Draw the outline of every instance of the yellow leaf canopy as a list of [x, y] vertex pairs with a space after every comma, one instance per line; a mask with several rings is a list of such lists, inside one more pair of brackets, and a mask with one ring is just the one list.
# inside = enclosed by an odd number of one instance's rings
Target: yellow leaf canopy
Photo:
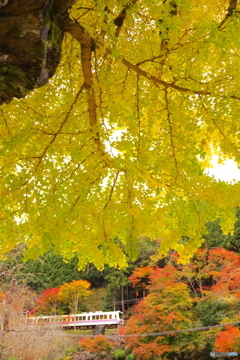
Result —
[[[21, 243], [26, 243], [26, 259], [35, 257], [51, 248], [68, 258], [78, 253], [80, 266], [92, 261], [100, 269], [105, 262], [112, 266], [123, 266], [127, 263], [124, 253], [135, 257], [137, 238], [142, 234], [161, 239], [161, 252], [176, 248], [184, 260], [198, 248], [206, 222], [221, 216], [226, 232], [232, 228], [235, 208], [239, 203], [239, 183], [228, 184], [214, 179], [205, 174], [213, 153], [240, 162], [239, 147], [240, 79], [240, 22], [238, 1], [192, 0], [100, 0], [76, 1], [65, 24], [66, 34], [62, 52], [62, 59], [56, 75], [46, 86], [36, 90], [24, 99], [13, 101], [0, 107], [0, 192], [1, 196], [0, 219], [0, 249], [3, 254]], [[190, 239], [184, 245], [178, 243], [184, 235]]]

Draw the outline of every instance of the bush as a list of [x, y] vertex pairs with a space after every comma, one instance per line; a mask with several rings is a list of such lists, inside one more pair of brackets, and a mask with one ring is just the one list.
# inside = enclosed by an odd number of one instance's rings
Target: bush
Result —
[[2, 354], [1, 360], [48, 360], [63, 359], [66, 355], [67, 350], [73, 349], [73, 344], [77, 340], [66, 335], [63, 331], [59, 330], [53, 330], [39, 329], [33, 330], [25, 330], [18, 332], [10, 332], [7, 334], [0, 334], [1, 340], [1, 346]]
[[114, 351], [113, 356], [114, 359], [117, 360], [125, 359], [126, 355], [125, 351], [122, 349], [116, 349], [118, 350]]
[[133, 354], [135, 353], [133, 353], [129, 354], [126, 358], [126, 360], [135, 360], [136, 359], [136, 355]]
[[88, 337], [86, 337], [80, 340], [79, 343], [80, 347], [87, 351], [94, 353], [98, 353], [102, 352], [106, 353], [110, 353], [114, 345], [114, 344], [108, 341], [104, 336], [100, 335], [99, 335], [92, 339]]

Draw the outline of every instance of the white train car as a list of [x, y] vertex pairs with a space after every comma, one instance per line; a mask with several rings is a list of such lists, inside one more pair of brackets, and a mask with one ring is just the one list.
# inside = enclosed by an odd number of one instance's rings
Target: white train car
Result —
[[73, 314], [69, 315], [44, 316], [38, 316], [36, 317], [28, 316], [26, 322], [29, 327], [48, 325], [59, 327], [66, 329], [77, 328], [82, 328], [84, 329], [89, 328], [91, 329], [99, 325], [105, 325], [110, 328], [112, 327], [116, 327], [124, 323], [123, 317], [123, 313], [121, 311], [117, 311], [105, 312], [100, 311], [96, 312], [83, 313], [74, 315]]

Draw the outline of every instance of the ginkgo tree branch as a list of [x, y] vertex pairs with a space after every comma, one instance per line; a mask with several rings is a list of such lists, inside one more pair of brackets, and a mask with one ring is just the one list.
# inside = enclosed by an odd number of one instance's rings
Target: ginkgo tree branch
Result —
[[94, 87], [92, 65], [92, 53], [96, 48], [96, 43], [94, 39], [90, 35], [86, 29], [76, 20], [71, 20], [67, 13], [65, 13], [64, 20], [61, 16], [59, 19], [59, 23], [61, 27], [64, 31], [68, 32], [80, 43], [81, 49], [81, 60], [82, 70], [84, 81], [83, 87], [87, 93], [87, 99], [88, 105], [89, 119], [91, 130], [94, 135], [94, 141], [98, 149], [103, 155], [104, 153], [101, 147], [100, 139], [99, 134], [97, 130], [98, 123], [97, 114], [97, 110], [96, 97]]
[[[137, 74], [146, 78], [152, 82], [156, 85], [160, 85], [164, 87], [166, 89], [171, 88], [181, 92], [187, 93], [189, 92], [198, 95], [210, 95], [214, 96], [214, 95], [211, 91], [205, 90], [195, 90], [187, 88], [177, 85], [173, 83], [169, 83], [154, 76], [141, 69], [139, 66], [133, 64], [126, 59], [124, 57], [121, 62], [128, 68], [136, 72]], [[228, 97], [236, 100], [240, 100], [240, 98], [234, 95], [232, 95]], [[227, 98], [227, 96], [221, 95], [217, 95], [222, 98]]]
[[[103, 44], [97, 43], [89, 34], [83, 26], [79, 24], [76, 20], [71, 20], [68, 15], [65, 15], [63, 22], [61, 17], [60, 22], [62, 28], [66, 31], [70, 33], [80, 43], [83, 48], [83, 63], [82, 65], [83, 69], [83, 73], [86, 77], [87, 83], [86, 81], [87, 86], [92, 86], [92, 71], [89, 62], [90, 57], [89, 50], [93, 51], [99, 46], [103, 46]], [[144, 61], [134, 64], [129, 62], [126, 58], [122, 58], [122, 62], [128, 69], [133, 70], [139, 75], [145, 77], [156, 85], [162, 85], [165, 89], [172, 88], [178, 91], [187, 93], [188, 92], [198, 95], [213, 95], [211, 91], [205, 90], [197, 90], [186, 88], [182, 86], [177, 85], [174, 83], [169, 83], [152, 75], [148, 73], [144, 70], [139, 67]], [[89, 96], [89, 100], [91, 115], [93, 124], [95, 121], [95, 115], [94, 108], [95, 108], [93, 96], [94, 92]], [[234, 95], [229, 96], [229, 97], [236, 100], [240, 100], [240, 98]], [[106, 53], [111, 55], [112, 51], [111, 49], [107, 48]], [[156, 58], [162, 58], [163, 54], [152, 58], [153, 61]], [[219, 95], [220, 97], [224, 98], [227, 96]], [[88, 53], [86, 50], [87, 47]]]
[[225, 140], [226, 138], [226, 137], [219, 125], [217, 124], [214, 118], [210, 115], [208, 110], [203, 101], [201, 96], [200, 95], [200, 99], [203, 107], [206, 112], [213, 123]]
[[64, 119], [60, 125], [57, 131], [58, 132], [55, 132], [52, 138], [39, 157], [39, 160], [36, 165], [34, 171], [36, 171], [40, 165], [47, 152], [53, 143], [56, 141], [57, 137], [61, 132], [64, 126], [67, 122], [72, 111], [79, 97], [83, 91], [85, 86], [85, 84], [83, 84], [76, 95], [74, 100], [70, 107], [70, 108]]
[[137, 151], [137, 159], [139, 158], [140, 152], [141, 134], [141, 122], [140, 107], [139, 102], [140, 104], [140, 96], [139, 91], [140, 93], [139, 84], [139, 76], [137, 73], [136, 93], [136, 109], [137, 113], [138, 127], [138, 134]]
[[112, 198], [113, 192], [118, 179], [119, 173], [119, 171], [117, 171], [116, 175], [111, 188], [110, 191], [109, 197], [107, 202], [105, 204], [103, 210], [105, 210], [110, 202]]
[[219, 25], [219, 29], [222, 29], [223, 26], [227, 21], [234, 13], [235, 10], [236, 12], [236, 8], [237, 6], [238, 0], [230, 0], [229, 3], [228, 10], [227, 8], [227, 13], [225, 17], [221, 22]]
[[165, 93], [166, 110], [167, 112], [167, 121], [169, 128], [169, 133], [171, 146], [172, 150], [172, 154], [175, 166], [176, 174], [177, 172], [176, 176], [175, 180], [176, 180], [178, 175], [179, 175], [178, 163], [177, 158], [175, 146], [173, 136], [173, 130], [171, 118], [171, 115], [169, 107], [169, 102], [167, 90], [166, 88]]

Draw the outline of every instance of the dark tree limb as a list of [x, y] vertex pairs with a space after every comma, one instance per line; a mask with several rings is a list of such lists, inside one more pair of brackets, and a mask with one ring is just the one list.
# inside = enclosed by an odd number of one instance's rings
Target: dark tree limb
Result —
[[97, 46], [95, 41], [84, 27], [75, 20], [70, 19], [66, 12], [63, 16], [58, 17], [58, 23], [61, 28], [66, 32], [70, 33], [80, 44], [81, 50], [81, 59], [82, 71], [84, 82], [84, 87], [86, 91], [87, 95], [88, 109], [89, 117], [89, 121], [93, 138], [98, 150], [104, 155], [102, 148], [98, 131], [97, 127], [98, 127], [97, 109], [96, 98], [93, 81], [92, 60], [92, 54], [95, 50]]
[[115, 36], [118, 37], [120, 33], [122, 27], [125, 19], [126, 19], [127, 15], [127, 10], [131, 8], [134, 4], [136, 4], [138, 0], [133, 0], [124, 6], [120, 14], [114, 19], [114, 23], [117, 27], [115, 32]]
[[239, 0], [230, 0], [229, 3], [229, 4], [225, 18], [223, 19], [219, 25], [219, 29], [221, 29], [228, 19], [233, 15], [236, 10], [237, 5], [238, 1]]

